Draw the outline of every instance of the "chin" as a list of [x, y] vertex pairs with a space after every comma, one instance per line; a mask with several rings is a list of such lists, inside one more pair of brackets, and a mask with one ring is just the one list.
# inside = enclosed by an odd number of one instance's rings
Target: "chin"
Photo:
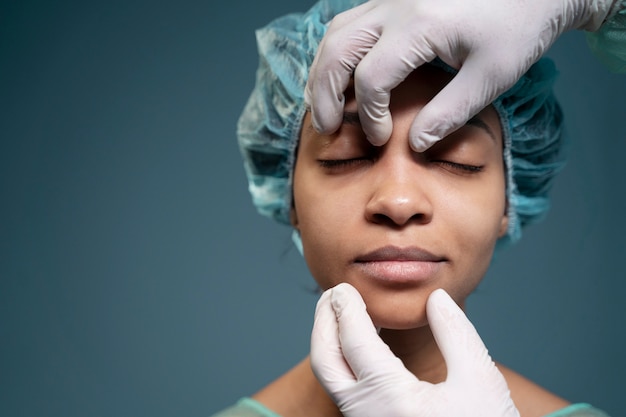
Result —
[[366, 298], [367, 311], [376, 327], [380, 328], [396, 330], [409, 330], [423, 327], [428, 325], [426, 313], [426, 299], [420, 300], [421, 299], [401, 300], [396, 299], [386, 300], [369, 300]]
[[377, 317], [373, 317], [373, 322], [376, 328], [382, 329], [397, 330], [411, 330], [424, 327], [428, 325], [428, 322], [424, 314], [421, 318], [411, 317], [383, 317], [379, 318]]

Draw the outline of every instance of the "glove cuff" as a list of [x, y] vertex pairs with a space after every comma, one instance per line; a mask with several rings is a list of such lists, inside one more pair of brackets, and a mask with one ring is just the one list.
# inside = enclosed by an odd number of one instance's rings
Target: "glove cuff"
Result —
[[621, 10], [626, 7], [626, 0], [591, 0], [589, 7], [590, 18], [584, 22], [578, 28], [586, 31], [593, 32], [597, 31], [603, 24]]

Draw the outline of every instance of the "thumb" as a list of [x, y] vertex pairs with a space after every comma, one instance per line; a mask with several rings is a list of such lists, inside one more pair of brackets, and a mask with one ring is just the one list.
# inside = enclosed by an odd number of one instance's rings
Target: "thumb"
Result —
[[332, 289], [324, 292], [317, 303], [313, 327], [311, 337], [311, 348], [310, 352], [311, 366], [315, 375], [325, 388], [330, 390], [337, 389], [337, 384], [343, 386], [354, 382], [355, 380], [353, 373], [344, 359], [339, 339], [338, 324], [335, 312], [331, 304]]
[[495, 365], [489, 355], [486, 347], [472, 324], [461, 309], [443, 289], [439, 289], [431, 293], [427, 302], [427, 316], [431, 330], [448, 368], [448, 380], [455, 379], [476, 378], [475, 369], [488, 370], [495, 369]]
[[469, 119], [478, 113], [513, 84], [514, 80], [505, 84], [502, 75], [492, 74], [492, 76], [485, 71], [484, 66], [473, 64], [476, 60], [465, 62], [463, 66], [445, 87], [422, 108], [414, 120], [409, 134], [411, 148], [417, 152], [422, 152], [464, 125]]
[[433, 291], [427, 302], [427, 313], [432, 332], [445, 360], [448, 371], [446, 383], [452, 390], [465, 396], [467, 409], [475, 409], [477, 415], [489, 415], [503, 417], [520, 417], [519, 412], [512, 401], [506, 380], [490, 357], [486, 348], [474, 327], [462, 311], [443, 289]]
[[344, 357], [351, 369], [357, 380], [367, 379], [376, 375], [387, 374], [394, 374], [403, 375], [407, 372], [400, 359], [395, 356], [387, 345], [380, 338], [370, 317], [367, 313], [365, 304], [359, 292], [349, 284], [343, 283], [336, 286], [332, 293], [331, 302], [336, 314], [339, 328], [339, 337]]

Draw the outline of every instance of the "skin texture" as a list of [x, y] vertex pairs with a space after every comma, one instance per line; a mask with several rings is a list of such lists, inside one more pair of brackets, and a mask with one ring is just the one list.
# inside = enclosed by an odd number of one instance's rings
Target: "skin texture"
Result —
[[[375, 147], [368, 142], [358, 122], [353, 94], [347, 90], [344, 122], [338, 131], [330, 135], [320, 135], [313, 128], [308, 114], [304, 121], [294, 174], [292, 224], [300, 231], [306, 261], [313, 276], [323, 290], [346, 281], [358, 289], [376, 326], [381, 327], [380, 336], [410, 372], [422, 380], [434, 383], [444, 381], [447, 374], [446, 366], [428, 325], [425, 306], [429, 293], [443, 287], [461, 307], [487, 271], [497, 239], [506, 233], [507, 224], [505, 188], [505, 171], [502, 158], [502, 141], [499, 120], [494, 110], [488, 107], [479, 113], [478, 117], [424, 153], [413, 152], [407, 140], [411, 123], [420, 110], [450, 79], [450, 75], [433, 67], [420, 67], [392, 92], [391, 107], [394, 131], [385, 146]], [[340, 416], [340, 412], [314, 376], [308, 357], [252, 397], [283, 417], [321, 417]], [[523, 417], [539, 417], [566, 406], [567, 402], [503, 366], [498, 365], [510, 388], [512, 398]], [[407, 262], [405, 257], [417, 257], [419, 261]], [[373, 255], [367, 255], [380, 248], [388, 248]]]
[[[428, 151], [420, 154], [412, 150], [406, 140], [412, 120], [419, 111], [448, 81], [450, 75], [438, 69], [426, 68], [414, 72], [393, 97], [391, 110], [394, 115], [394, 130], [388, 143], [378, 148], [368, 143], [356, 118], [349, 111], [356, 112], [355, 100], [348, 100], [343, 124], [337, 133], [328, 136], [317, 134], [306, 117], [294, 175], [294, 197], [293, 224], [301, 233], [306, 262], [320, 287], [324, 290], [347, 281], [360, 291], [376, 326], [392, 329], [410, 329], [426, 325], [425, 304], [427, 296], [437, 288], [444, 288], [460, 305], [476, 287], [488, 268], [496, 240], [505, 233], [507, 224], [504, 169], [500, 123], [495, 110], [488, 108], [479, 113], [477, 122], [465, 126]], [[386, 262], [360, 262], [372, 251], [390, 246], [402, 250], [418, 248], [432, 254], [430, 262], [403, 262], [402, 255], [384, 254]]]

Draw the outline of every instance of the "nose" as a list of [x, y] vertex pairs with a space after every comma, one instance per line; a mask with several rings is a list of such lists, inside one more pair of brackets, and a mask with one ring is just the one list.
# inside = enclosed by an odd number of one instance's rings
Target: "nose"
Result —
[[366, 217], [368, 221], [378, 224], [382, 224], [394, 227], [403, 227], [409, 224], [427, 224], [432, 220], [433, 212], [433, 205], [429, 196], [427, 175], [415, 161], [401, 161], [395, 160], [393, 164], [381, 164], [372, 184], [372, 193], [366, 205]]

